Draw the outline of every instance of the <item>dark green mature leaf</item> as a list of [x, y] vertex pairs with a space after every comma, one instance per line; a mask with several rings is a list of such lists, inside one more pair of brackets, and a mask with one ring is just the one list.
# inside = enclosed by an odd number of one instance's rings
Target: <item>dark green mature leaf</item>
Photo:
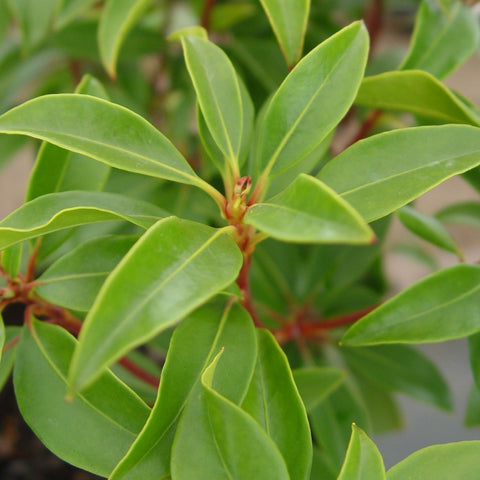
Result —
[[436, 217], [444, 223], [471, 226], [480, 229], [480, 202], [472, 201], [468, 201], [466, 202], [460, 202], [449, 205], [436, 213]]
[[477, 334], [472, 335], [468, 338], [469, 356], [470, 363], [473, 377], [478, 388], [480, 389], [480, 333], [475, 333]]
[[406, 71], [394, 71], [364, 78], [354, 102], [358, 105], [388, 110], [408, 112], [427, 118], [449, 123], [457, 123], [479, 125], [480, 123], [476, 115], [445, 86], [433, 76], [425, 71], [417, 70], [410, 70]]
[[7, 3], [10, 8], [12, 13], [21, 29], [22, 35], [22, 41], [24, 49], [28, 51], [31, 50], [44, 39], [50, 31], [59, 2], [59, 0], [42, 0], [42, 3], [35, 0], [7, 0]]
[[150, 339], [185, 316], [235, 280], [242, 264], [242, 256], [233, 239], [223, 230], [219, 230], [186, 220], [171, 217], [157, 222], [133, 247], [107, 279], [85, 321], [85, 325], [79, 337], [79, 346], [76, 351], [69, 376], [69, 382], [72, 392], [83, 388], [100, 374], [102, 370], [130, 349]]
[[23, 134], [44, 140], [64, 148], [93, 158], [114, 167], [133, 172], [199, 186], [205, 184], [194, 172], [190, 166], [168, 139], [143, 118], [123, 107], [92, 96], [71, 94], [41, 96], [25, 103], [0, 116], [0, 133]]
[[266, 330], [257, 330], [258, 346], [258, 356], [254, 375], [246, 396], [242, 404], [242, 409], [254, 418], [276, 444], [286, 463], [290, 478], [300, 479], [308, 479], [312, 458], [311, 434], [305, 409], [297, 389], [286, 357], [273, 336]]
[[62, 328], [33, 320], [32, 325], [24, 328], [18, 349], [14, 370], [14, 386], [19, 407], [23, 417], [43, 443], [58, 456], [71, 464], [103, 476], [107, 476], [132, 443], [148, 417], [149, 409], [136, 395], [110, 372], [106, 372], [89, 388], [69, 402], [65, 400], [67, 370], [76, 343], [73, 337]]
[[327, 184], [348, 201], [368, 222], [385, 216], [411, 201], [448, 178], [472, 168], [480, 163], [480, 128], [463, 125], [446, 125], [408, 128], [396, 130], [373, 136], [354, 144], [331, 161], [320, 171], [318, 178]]
[[151, 204], [125, 197], [121, 195], [103, 192], [70, 191], [44, 195], [24, 204], [0, 222], [0, 249], [13, 245], [27, 239], [34, 238], [55, 231], [80, 225], [111, 220], [125, 220], [146, 229], [160, 218], [165, 216], [165, 212]]
[[238, 161], [243, 135], [243, 107], [239, 81], [233, 66], [224, 52], [218, 47], [204, 38], [193, 36], [182, 36], [182, 42], [186, 64], [197, 95], [198, 102], [207, 126], [218, 147], [224, 155], [233, 172], [238, 172]]
[[479, 38], [479, 29], [473, 12], [465, 5], [461, 1], [455, 0], [446, 5], [441, 5], [435, 1], [424, 0], [420, 6], [409, 51], [400, 68], [404, 70], [411, 69], [419, 69], [424, 70], [440, 78], [447, 76], [466, 60], [474, 51], [477, 46]]
[[272, 480], [270, 479], [286, 480], [290, 479], [285, 463], [277, 447], [257, 422], [230, 400], [221, 394], [222, 384], [214, 375], [215, 370], [221, 351], [202, 375], [202, 388], [188, 404], [179, 424], [172, 453], [172, 477], [178, 480], [209, 480], [213, 478], [220, 480]]
[[378, 449], [373, 442], [362, 429], [353, 424], [352, 427], [352, 434], [343, 465], [337, 480], [386, 480], [385, 469], [382, 457]]
[[[15, 340], [20, 335], [21, 329], [20, 327], [11, 326], [7, 326], [5, 329], [5, 341], [3, 346], [3, 350], [4, 351], [0, 350], [0, 392], [8, 379], [13, 368], [17, 347]], [[3, 322], [0, 316], [0, 329], [2, 329]], [[8, 346], [7, 350], [4, 349]]]
[[[223, 395], [237, 403], [243, 399], [254, 370], [256, 355], [256, 340], [253, 322], [247, 313], [236, 304], [223, 312], [214, 306], [205, 306], [193, 313], [178, 326], [173, 335], [162, 375], [157, 400], [147, 423], [128, 453], [112, 473], [110, 480], [156, 480], [169, 474], [171, 449], [176, 427], [186, 405], [190, 400], [195, 401], [193, 393], [198, 392], [201, 373], [211, 362], [215, 354], [223, 347], [224, 351], [221, 363], [217, 366], [216, 381]], [[202, 419], [196, 419], [193, 428]]]
[[274, 238], [291, 242], [314, 243], [370, 243], [374, 238], [373, 232], [353, 208], [332, 190], [320, 181], [308, 175], [300, 174], [287, 189], [266, 202], [253, 205], [247, 212], [244, 218], [245, 223], [255, 226], [259, 230], [268, 234]]
[[279, 88], [269, 104], [259, 131], [259, 143], [255, 165], [259, 172], [263, 171], [265, 175], [278, 173], [292, 165], [313, 151], [344, 116], [354, 99], [363, 75], [368, 49], [368, 36], [364, 25], [357, 22], [345, 28], [321, 44], [300, 61]]
[[270, 22], [288, 66], [293, 66], [301, 58], [303, 47], [305, 33], [309, 14], [310, 4], [310, 0], [290, 0], [279, 2], [275, 0], [260, 0]]
[[345, 357], [350, 368], [359, 372], [381, 387], [390, 390], [404, 393], [418, 399], [432, 404], [446, 410], [452, 410], [452, 400], [448, 386], [436, 366], [425, 356], [413, 348], [406, 345], [380, 345], [375, 347], [355, 348], [342, 348], [341, 352]]
[[414, 479], [429, 480], [450, 480], [454, 479], [471, 480], [475, 480], [478, 476], [478, 460], [480, 453], [480, 441], [464, 441], [461, 442], [430, 446], [420, 450], [412, 454], [390, 469], [387, 473], [387, 480], [405, 480], [410, 478]]
[[405, 206], [397, 211], [397, 216], [405, 227], [415, 234], [427, 241], [445, 250], [455, 254], [461, 259], [463, 259], [463, 255], [454, 239], [445, 227], [434, 217], [422, 213], [409, 206]]
[[92, 305], [98, 292], [108, 275], [138, 239], [136, 236], [108, 236], [94, 239], [82, 244], [62, 257], [41, 274], [36, 281], [37, 286], [35, 290], [41, 297], [52, 303], [77, 311], [88, 311]]
[[[47, 142], [43, 142], [36, 159], [34, 168], [31, 172], [26, 195], [26, 202], [44, 194], [70, 190], [89, 190], [98, 191], [102, 189], [110, 173], [110, 167], [91, 158], [69, 151]], [[90, 95], [108, 100], [108, 95], [103, 86], [98, 80], [89, 75], [85, 75], [75, 91], [79, 94]]]
[[0, 262], [2, 266], [10, 278], [15, 278], [19, 272], [22, 258], [23, 248], [23, 243], [19, 243], [5, 249], [1, 253]]
[[133, 2], [130, 0], [108, 0], [105, 5], [99, 22], [98, 37], [99, 49], [102, 62], [106, 70], [112, 78], [116, 78], [116, 65], [120, 49], [124, 41], [130, 30], [138, 19], [144, 12], [152, 0], [137, 0]]
[[310, 367], [296, 369], [292, 371], [294, 380], [300, 395], [307, 411], [311, 410], [317, 406], [345, 380], [346, 372], [337, 368], [331, 367]]
[[417, 343], [438, 342], [468, 336], [480, 330], [480, 267], [473, 265], [457, 265], [433, 274], [414, 284], [388, 301], [353, 325], [342, 338], [342, 343], [349, 346], [388, 343]]

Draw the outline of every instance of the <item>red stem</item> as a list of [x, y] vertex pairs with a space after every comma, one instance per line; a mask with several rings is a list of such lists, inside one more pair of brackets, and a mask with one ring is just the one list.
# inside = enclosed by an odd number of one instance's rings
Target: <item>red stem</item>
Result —
[[242, 304], [245, 309], [249, 312], [254, 322], [257, 327], [264, 327], [264, 325], [256, 310], [254, 305], [250, 288], [249, 275], [250, 268], [251, 264], [251, 255], [244, 255], [244, 259], [243, 264], [237, 279], [237, 284], [241, 290], [243, 297]]
[[379, 109], [375, 109], [365, 118], [354, 137], [350, 140], [345, 148], [347, 148], [358, 141], [366, 137], [373, 128], [384, 111]]
[[3, 346], [2, 353], [3, 354], [5, 354], [8, 350], [12, 348], [19, 342], [20, 336], [21, 335], [18, 335], [15, 337]]
[[205, 0], [205, 2], [201, 17], [201, 26], [205, 28], [208, 32], [210, 25], [211, 15], [215, 5], [216, 1], [217, 0]]
[[144, 370], [131, 360], [126, 357], [123, 357], [117, 362], [121, 365], [127, 370], [133, 374], [138, 378], [151, 385], [154, 387], [159, 387], [159, 380], [148, 372]]
[[372, 55], [378, 42], [379, 35], [382, 29], [383, 25], [383, 0], [371, 0], [367, 10], [364, 16], [365, 24], [370, 36], [370, 56]]

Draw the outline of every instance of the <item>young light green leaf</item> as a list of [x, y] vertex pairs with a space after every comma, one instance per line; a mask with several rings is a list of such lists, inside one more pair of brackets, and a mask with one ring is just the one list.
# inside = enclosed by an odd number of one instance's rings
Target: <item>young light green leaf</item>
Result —
[[436, 218], [444, 223], [469, 226], [480, 229], [480, 202], [472, 201], [465, 202], [460, 202], [449, 205], [436, 213]]
[[64, 148], [90, 157], [114, 167], [128, 171], [198, 186], [204, 183], [168, 139], [142, 117], [123, 107], [89, 95], [65, 94], [42, 96], [24, 103], [0, 116], [0, 133], [21, 134], [44, 140]]
[[331, 187], [351, 204], [369, 222], [387, 215], [413, 200], [448, 178], [473, 168], [480, 163], [480, 128], [464, 125], [416, 127], [396, 130], [376, 135], [360, 141], [354, 144], [332, 160], [320, 171], [318, 178]]
[[434, 217], [422, 213], [409, 206], [405, 206], [397, 211], [397, 215], [402, 224], [413, 233], [427, 241], [445, 250], [455, 254], [462, 260], [463, 258], [463, 254], [460, 250], [454, 239], [445, 227]]
[[[258, 348], [257, 362], [253, 378], [245, 398], [242, 404], [242, 409], [253, 417], [277, 446], [287, 466], [290, 478], [301, 479], [308, 479], [312, 457], [311, 436], [305, 409], [297, 389], [286, 357], [271, 333], [266, 330], [257, 330]], [[277, 420], [282, 417], [281, 423]]]
[[480, 35], [476, 19], [471, 9], [458, 0], [452, 1], [446, 8], [442, 8], [434, 1], [423, 0], [418, 12], [414, 31], [409, 51], [400, 68], [404, 70], [414, 69], [424, 70], [441, 79], [451, 73], [471, 55], [477, 46]]
[[[13, 368], [17, 348], [17, 344], [15, 342], [18, 338], [21, 332], [21, 327], [9, 326], [5, 328], [5, 339], [2, 352], [0, 349], [0, 392], [8, 379]], [[0, 330], [2, 327], [3, 323], [0, 316]], [[7, 345], [9, 349], [6, 349]]]
[[54, 304], [78, 311], [89, 311], [101, 286], [109, 274], [139, 238], [135, 236], [108, 236], [93, 239], [78, 246], [55, 262], [37, 278], [35, 290], [41, 297]]
[[4, 269], [6, 271], [10, 278], [15, 278], [19, 272], [22, 258], [23, 248], [23, 243], [19, 243], [5, 249], [1, 253], [0, 262]]
[[233, 239], [223, 230], [219, 230], [186, 220], [172, 217], [159, 221], [147, 231], [117, 266], [102, 287], [80, 333], [79, 344], [74, 356], [69, 376], [70, 391], [78, 391], [95, 379], [105, 368], [132, 348], [145, 342], [176, 322], [235, 280], [242, 264], [242, 256]]
[[363, 24], [356, 22], [331, 37], [313, 50], [298, 63], [279, 88], [271, 100], [259, 129], [259, 143], [255, 165], [259, 172], [263, 171], [265, 175], [279, 173], [303, 158], [316, 148], [326, 136], [338, 123], [350, 107], [354, 99], [362, 78], [368, 53], [368, 35]]
[[438, 342], [468, 336], [480, 330], [480, 267], [473, 265], [457, 265], [433, 274], [412, 285], [360, 320], [350, 328], [342, 339], [342, 343], [349, 346], [368, 345], [387, 343], [417, 343]]
[[448, 123], [454, 123], [469, 124], [478, 126], [480, 123], [476, 115], [445, 86], [433, 76], [425, 71], [417, 70], [409, 70], [407, 71], [392, 71], [365, 78], [362, 82], [355, 101], [357, 105], [387, 110], [409, 112], [427, 118]]
[[194, 312], [175, 329], [162, 373], [157, 400], [147, 423], [128, 453], [112, 473], [110, 480], [156, 480], [169, 474], [171, 449], [176, 427], [186, 405], [193, 397], [193, 393], [198, 391], [201, 373], [211, 362], [215, 354], [223, 347], [224, 353], [216, 374], [216, 385], [220, 384], [222, 394], [236, 403], [241, 401], [247, 389], [254, 369], [256, 356], [256, 338], [253, 323], [247, 312], [235, 304], [231, 308], [224, 311], [212, 305], [203, 307]]
[[374, 347], [354, 348], [342, 348], [341, 352], [345, 357], [350, 368], [354, 371], [358, 371], [380, 387], [393, 391], [401, 392], [446, 410], [451, 410], [453, 405], [451, 395], [447, 384], [436, 366], [425, 356], [413, 348], [406, 345], [379, 345]]
[[310, 0], [290, 0], [279, 2], [275, 0], [260, 0], [272, 27], [288, 66], [293, 67], [301, 57], [303, 48], [304, 39], [310, 8]]
[[243, 109], [239, 81], [233, 66], [224, 52], [214, 44], [203, 38], [183, 35], [182, 40], [186, 64], [197, 95], [198, 102], [207, 126], [213, 138], [225, 157], [233, 172], [238, 173], [238, 161], [243, 132]]
[[345, 380], [346, 372], [337, 368], [331, 367], [311, 367], [292, 370], [294, 380], [307, 412], [313, 409], [317, 406]]
[[125, 220], [146, 229], [160, 218], [165, 217], [165, 212], [154, 205], [115, 194], [103, 192], [70, 191], [44, 195], [24, 204], [0, 222], [0, 250], [11, 245], [52, 232], [71, 227], [98, 222], [114, 220]]
[[112, 78], [116, 78], [116, 66], [119, 53], [122, 44], [133, 26], [144, 12], [151, 2], [151, 0], [108, 0], [103, 9], [99, 24], [98, 33], [98, 41], [101, 60], [106, 70]]
[[366, 434], [366, 433], [354, 424], [352, 426], [352, 433], [342, 468], [336, 480], [386, 480], [385, 469], [382, 457], [378, 449], [374, 443]]
[[132, 443], [148, 417], [149, 409], [144, 402], [110, 372], [106, 372], [89, 388], [69, 402], [65, 401], [66, 375], [75, 344], [74, 338], [62, 328], [33, 320], [29, 327], [25, 327], [18, 347], [14, 370], [14, 386], [19, 407], [23, 417], [43, 443], [59, 457], [72, 464], [102, 476], [107, 476]]
[[387, 471], [387, 480], [405, 480], [410, 478], [414, 479], [429, 480], [453, 480], [451, 479], [474, 480], [478, 475], [478, 460], [480, 453], [480, 441], [464, 441], [461, 442], [430, 446], [417, 451], [400, 462]]
[[[89, 190], [98, 191], [102, 189], [110, 173], [110, 167], [91, 158], [69, 151], [44, 141], [36, 158], [35, 165], [30, 175], [25, 199], [28, 201], [44, 194], [70, 190]], [[90, 95], [108, 100], [108, 95], [103, 86], [98, 80], [89, 75], [85, 75], [75, 91], [79, 94]]]
[[352, 207], [324, 183], [315, 178], [305, 174], [300, 174], [287, 189], [266, 202], [253, 205], [247, 212], [244, 218], [245, 223], [252, 225], [261, 231], [277, 239], [291, 242], [310, 243], [341, 243], [358, 244], [371, 243], [374, 238], [373, 232]]
[[220, 353], [202, 375], [202, 388], [188, 404], [179, 424], [173, 448], [171, 461], [172, 477], [178, 480], [190, 480], [194, 478], [200, 480], [220, 479], [231, 480], [269, 480], [273, 479], [284, 480], [290, 479], [284, 460], [274, 443], [256, 421], [229, 399], [216, 390], [221, 390], [222, 382], [218, 382], [214, 374], [217, 362], [221, 365]]

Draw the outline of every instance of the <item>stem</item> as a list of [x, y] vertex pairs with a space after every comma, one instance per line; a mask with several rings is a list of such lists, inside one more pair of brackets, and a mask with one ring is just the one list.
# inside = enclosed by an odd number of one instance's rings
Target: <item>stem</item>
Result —
[[383, 25], [383, 0], [371, 0], [371, 1], [364, 16], [365, 24], [370, 36], [370, 50], [369, 55], [372, 55], [378, 42], [379, 35], [382, 29]]
[[42, 242], [43, 237], [39, 237], [36, 242], [33, 250], [28, 262], [25, 278], [27, 283], [33, 282], [34, 278], [35, 267], [36, 261]]
[[215, 5], [216, 1], [217, 0], [205, 0], [205, 2], [201, 17], [201, 26], [205, 28], [208, 32], [210, 25], [211, 15]]
[[359, 128], [357, 132], [354, 136], [348, 143], [345, 149], [352, 145], [358, 141], [366, 137], [373, 128], [382, 114], [383, 114], [383, 111], [379, 109], [375, 109], [365, 118], [362, 124]]
[[250, 288], [249, 275], [250, 268], [251, 264], [251, 255], [244, 255], [243, 264], [237, 279], [237, 284], [241, 290], [243, 298], [242, 303], [243, 307], [248, 311], [257, 327], [265, 327], [255, 308]]
[[148, 372], [144, 370], [131, 360], [126, 357], [122, 357], [118, 362], [119, 364], [127, 370], [138, 378], [149, 384], [154, 387], [159, 387], [159, 379], [152, 375]]

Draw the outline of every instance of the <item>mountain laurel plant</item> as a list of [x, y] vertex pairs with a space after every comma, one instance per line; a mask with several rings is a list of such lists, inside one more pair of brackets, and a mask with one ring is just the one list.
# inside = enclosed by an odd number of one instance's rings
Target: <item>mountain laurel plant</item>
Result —
[[[475, 106], [441, 82], [476, 50], [480, 30], [470, 7], [457, 0], [424, 0], [419, 6], [409, 49], [399, 67], [393, 54], [369, 55], [369, 34], [361, 18], [364, 13], [372, 44], [376, 43], [382, 2], [329, 2], [298, 0], [156, 2], [145, 0], [67, 0], [30, 1], [0, 0], [0, 143], [2, 164], [30, 139], [41, 141], [23, 205], [0, 222], [0, 307], [1, 385], [12, 372], [18, 407], [33, 431], [50, 450], [68, 463], [112, 480], [198, 479], [293, 480], [316, 479], [478, 479], [480, 440], [438, 445], [419, 450], [386, 472], [381, 455], [368, 435], [400, 427], [401, 419], [393, 394], [398, 391], [442, 409], [452, 409], [449, 389], [435, 365], [411, 344], [468, 337], [475, 381], [467, 414], [480, 419], [480, 266], [462, 262], [462, 253], [444, 223], [480, 224], [480, 202], [450, 205], [433, 217], [416, 210], [413, 200], [445, 180], [459, 174], [480, 191], [480, 115]], [[459, 257], [459, 265], [434, 272], [386, 302], [382, 243], [393, 214], [414, 234]], [[11, 304], [24, 305], [22, 327], [10, 324]], [[347, 142], [344, 126], [360, 124], [359, 134]]]

